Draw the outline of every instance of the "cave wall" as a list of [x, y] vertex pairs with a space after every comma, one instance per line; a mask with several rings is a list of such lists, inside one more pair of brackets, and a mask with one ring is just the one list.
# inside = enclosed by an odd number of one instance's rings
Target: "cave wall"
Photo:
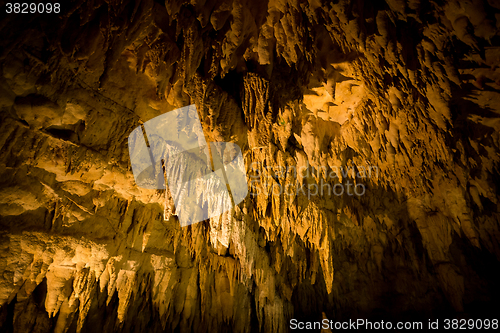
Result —
[[[58, 14], [0, 14], [0, 116], [0, 325], [6, 332], [183, 331], [287, 331], [289, 318], [346, 320], [350, 318], [421, 319], [497, 313], [500, 249], [499, 245], [500, 43], [500, 4], [496, 1], [259, 1], [106, 1], [69, 1]], [[182, 228], [174, 217], [164, 220], [165, 191], [137, 188], [130, 167], [127, 137], [138, 125], [162, 113], [193, 103], [197, 107], [208, 141], [235, 141], [243, 150], [250, 193], [243, 202], [222, 216]], [[363, 185], [364, 195], [310, 193], [324, 185], [348, 187], [350, 183]], [[272, 191], [287, 187], [288, 193]]]

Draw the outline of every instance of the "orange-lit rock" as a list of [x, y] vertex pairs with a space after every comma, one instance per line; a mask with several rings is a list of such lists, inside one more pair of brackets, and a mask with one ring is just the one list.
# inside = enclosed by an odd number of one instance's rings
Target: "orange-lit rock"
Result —
[[[444, 1], [442, 7], [422, 1], [330, 2], [312, 1], [137, 1], [65, 2], [60, 14], [2, 14], [0, 56], [0, 326], [5, 332], [188, 331], [287, 332], [290, 318], [312, 321], [380, 318], [395, 321], [440, 318], [491, 318], [497, 313], [500, 248], [499, 214], [500, 74], [499, 6], [493, 1]], [[163, 113], [195, 103], [208, 141], [235, 141], [243, 150], [250, 193], [244, 202], [219, 217], [181, 229], [163, 191], [136, 187], [129, 160], [127, 137], [140, 124]], [[357, 184], [364, 195], [352, 194]]]

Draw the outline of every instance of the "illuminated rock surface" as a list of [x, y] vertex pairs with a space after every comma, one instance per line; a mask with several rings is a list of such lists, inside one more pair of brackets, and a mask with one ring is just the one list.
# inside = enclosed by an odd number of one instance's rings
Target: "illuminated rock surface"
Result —
[[[0, 326], [4, 332], [154, 332], [287, 331], [290, 317], [306, 320], [372, 318], [397, 321], [443, 317], [479, 318], [498, 313], [500, 243], [499, 221], [500, 69], [500, 4], [496, 1], [363, 1], [191, 1], [107, 1], [75, 1], [62, 5], [61, 14], [1, 14], [0, 31]], [[197, 107], [207, 140], [233, 142], [241, 146], [253, 192], [234, 209], [217, 218], [181, 228], [174, 215], [164, 220], [169, 207], [163, 190], [147, 190], [136, 186], [130, 165], [127, 137], [134, 128], [160, 114], [193, 103]], [[355, 181], [365, 187], [364, 195], [316, 195], [300, 191], [300, 185], [310, 190], [326, 182], [345, 188]], [[306, 166], [328, 170], [326, 178], [304, 172]], [[304, 171], [295, 177], [285, 169]]]

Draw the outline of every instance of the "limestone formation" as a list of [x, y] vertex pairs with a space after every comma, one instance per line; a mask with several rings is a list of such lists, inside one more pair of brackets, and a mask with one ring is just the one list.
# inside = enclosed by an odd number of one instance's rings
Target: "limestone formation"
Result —
[[[0, 330], [4, 332], [256, 332], [287, 332], [291, 318], [306, 321], [364, 319], [396, 321], [444, 318], [498, 318], [500, 267], [500, 2], [493, 0], [386, 1], [263, 0], [74, 1], [62, 2], [60, 13], [9, 13], [2, 7], [0, 29]], [[234, 142], [241, 147], [245, 161], [249, 194], [244, 201], [222, 216], [181, 228], [165, 190], [150, 190], [137, 187], [131, 169], [127, 139], [132, 130], [160, 114], [195, 103], [207, 141]]]

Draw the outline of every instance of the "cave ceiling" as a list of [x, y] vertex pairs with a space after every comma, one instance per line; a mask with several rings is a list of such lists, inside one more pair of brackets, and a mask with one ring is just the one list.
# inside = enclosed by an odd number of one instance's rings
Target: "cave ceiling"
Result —
[[[48, 2], [26, 9], [2, 2], [0, 29], [0, 330], [7, 332], [231, 332], [288, 332], [292, 319], [307, 321], [363, 319], [415, 320], [498, 317], [500, 249], [499, 155], [500, 139], [500, 3], [494, 0], [378, 1], [269, 0], [91, 1]], [[194, 105], [204, 140], [239, 148], [248, 193], [221, 214], [184, 227], [172, 206], [177, 192], [161, 188], [143, 188], [134, 173], [129, 135], [171, 111]], [[246, 188], [234, 184], [231, 193], [244, 193]]]

